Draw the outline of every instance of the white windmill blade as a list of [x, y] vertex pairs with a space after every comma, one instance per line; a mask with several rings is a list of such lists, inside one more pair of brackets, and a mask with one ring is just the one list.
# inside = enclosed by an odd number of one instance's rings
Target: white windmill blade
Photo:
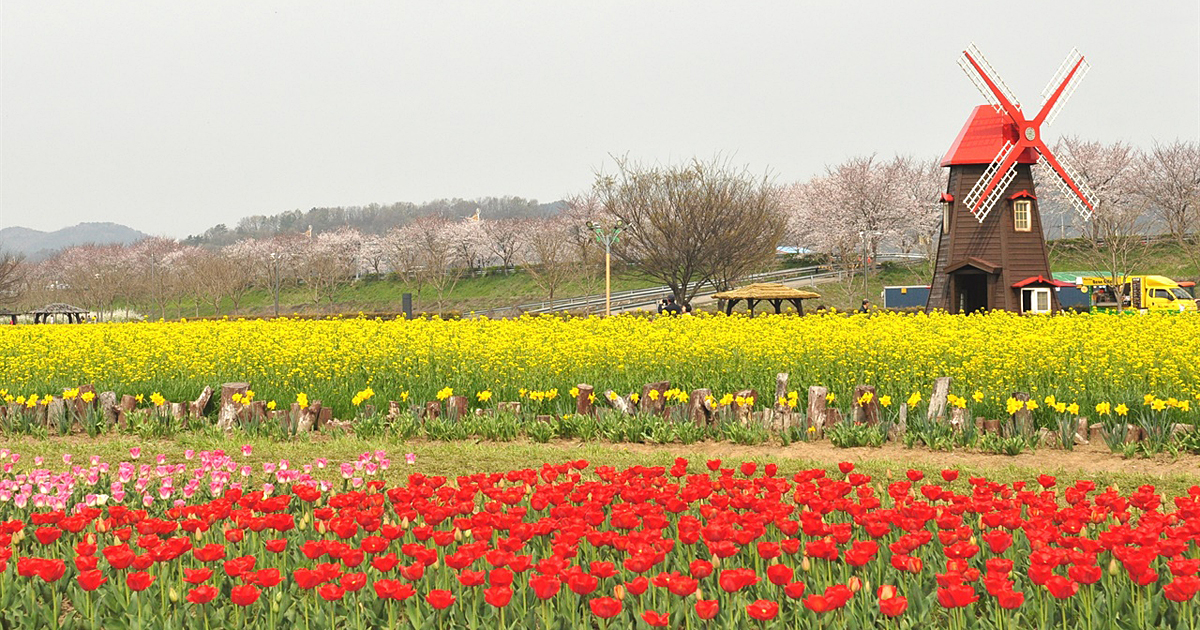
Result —
[[[977, 88], [999, 114], [1003, 109], [999, 100], [980, 75], [981, 71], [989, 79], [1004, 96], [1010, 102], [1020, 111], [1021, 106], [1011, 90], [1004, 82], [999, 75], [978, 49], [973, 42], [958, 60], [958, 64], [968, 76]], [[968, 54], [978, 65], [978, 70], [968, 59]]]
[[[1094, 194], [1086, 183], [1068, 163], [1054, 156], [1054, 165], [1042, 155], [1038, 163], [1043, 175], [1056, 184], [1060, 193], [1074, 208], [1084, 220], [1091, 220], [1094, 215], [1092, 208], [1096, 207], [1097, 202]], [[1067, 178], [1074, 183], [1079, 193], [1068, 183]]]
[[[1016, 175], [1015, 160], [1009, 161], [1017, 147], [1013, 142], [1007, 141], [980, 178], [964, 198], [966, 206], [977, 220], [982, 223], [984, 219], [998, 200], [1001, 194]], [[988, 193], [987, 197], [980, 204], [980, 199], [988, 189], [988, 183], [992, 181], [1007, 163], [1007, 170]]]
[[1079, 67], [1070, 80], [1044, 120], [1045, 124], [1052, 124], [1062, 107], [1066, 103], [1090, 68], [1089, 64], [1077, 48], [1073, 48], [1061, 65], [1042, 91], [1042, 102], [1039, 110], [1044, 107], [1066, 76], [1078, 62]]

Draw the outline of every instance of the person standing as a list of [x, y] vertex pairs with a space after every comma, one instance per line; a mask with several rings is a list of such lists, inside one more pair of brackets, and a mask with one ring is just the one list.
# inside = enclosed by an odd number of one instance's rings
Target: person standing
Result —
[[682, 309], [676, 302], [674, 296], [669, 296], [666, 301], [666, 305], [662, 308], [662, 312], [671, 315], [678, 315], [682, 313]]
[[859, 312], [864, 313], [870, 313], [870, 304], [868, 299], [863, 299], [860, 307]]

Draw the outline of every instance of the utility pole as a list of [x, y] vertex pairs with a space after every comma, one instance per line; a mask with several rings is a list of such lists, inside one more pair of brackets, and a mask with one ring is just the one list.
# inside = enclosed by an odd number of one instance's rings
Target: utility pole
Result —
[[620, 219], [610, 228], [606, 229], [599, 224], [591, 221], [586, 222], [586, 227], [594, 233], [596, 239], [605, 248], [605, 317], [611, 316], [611, 246], [618, 241], [620, 233], [629, 227]]

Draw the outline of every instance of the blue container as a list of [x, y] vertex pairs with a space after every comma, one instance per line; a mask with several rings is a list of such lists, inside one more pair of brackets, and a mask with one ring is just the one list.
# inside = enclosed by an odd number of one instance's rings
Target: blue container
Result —
[[925, 308], [932, 287], [928, 285], [912, 285], [910, 286], [884, 286], [883, 296], [883, 308]]

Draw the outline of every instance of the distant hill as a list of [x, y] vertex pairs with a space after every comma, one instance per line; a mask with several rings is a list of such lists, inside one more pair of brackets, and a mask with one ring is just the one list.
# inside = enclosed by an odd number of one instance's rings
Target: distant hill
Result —
[[25, 255], [31, 262], [46, 258], [64, 249], [82, 244], [130, 244], [148, 237], [148, 235], [123, 225], [107, 222], [88, 222], [50, 232], [46, 232], [17, 226], [0, 229], [0, 249]]

